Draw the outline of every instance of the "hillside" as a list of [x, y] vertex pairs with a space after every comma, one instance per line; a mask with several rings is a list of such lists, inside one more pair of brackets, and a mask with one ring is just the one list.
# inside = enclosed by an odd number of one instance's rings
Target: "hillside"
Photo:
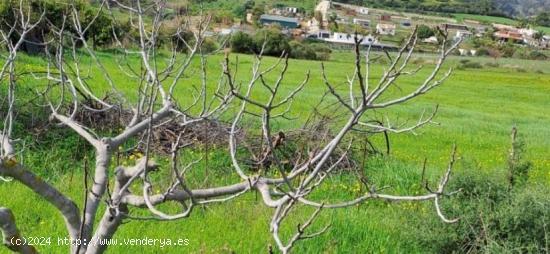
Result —
[[550, 11], [550, 0], [494, 0], [494, 4], [496, 9], [505, 14], [509, 16], [517, 17], [521, 17], [532, 16], [540, 14], [541, 12], [545, 12]]

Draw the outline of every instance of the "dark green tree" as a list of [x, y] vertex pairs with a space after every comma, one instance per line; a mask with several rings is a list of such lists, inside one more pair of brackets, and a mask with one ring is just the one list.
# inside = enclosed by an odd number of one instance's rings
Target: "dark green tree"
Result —
[[435, 35], [435, 33], [433, 29], [426, 25], [422, 25], [424, 24], [420, 25], [419, 25], [417, 29], [417, 35], [419, 39], [425, 39]]

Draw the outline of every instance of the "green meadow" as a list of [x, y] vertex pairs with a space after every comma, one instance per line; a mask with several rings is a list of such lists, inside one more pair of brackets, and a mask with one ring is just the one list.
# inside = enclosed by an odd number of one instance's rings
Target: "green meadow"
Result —
[[[504, 175], [510, 143], [510, 131], [513, 126], [517, 127], [525, 145], [524, 159], [533, 163], [530, 181], [550, 186], [550, 61], [534, 61], [510, 59], [468, 58], [471, 62], [478, 62], [484, 67], [479, 69], [458, 68], [463, 57], [451, 57], [444, 67], [454, 69], [452, 76], [440, 87], [408, 103], [384, 110], [368, 113], [368, 117], [387, 118], [396, 124], [414, 124], [424, 111], [428, 114], [437, 106], [439, 110], [434, 120], [437, 124], [428, 125], [412, 133], [390, 135], [391, 155], [370, 158], [363, 169], [378, 186], [390, 186], [385, 192], [400, 194], [419, 194], [424, 192], [421, 183], [422, 162], [428, 159], [427, 174], [434, 184], [445, 170], [453, 144], [457, 145], [460, 158], [456, 172], [477, 171], [492, 175]], [[188, 239], [188, 246], [147, 246], [116, 244], [109, 247], [108, 253], [267, 253], [267, 246], [274, 243], [269, 232], [269, 222], [273, 211], [265, 207], [255, 193], [250, 193], [228, 203], [197, 208], [189, 218], [171, 222], [147, 221], [129, 221], [121, 227], [115, 236], [119, 243], [131, 238]], [[300, 242], [295, 250], [299, 253], [428, 253], [433, 251], [427, 243], [419, 241], [415, 231], [419, 221], [437, 218], [432, 203], [390, 203], [370, 201], [364, 204], [351, 208], [339, 210], [324, 210], [312, 229], [318, 229], [330, 223], [330, 229], [320, 237]], [[92, 152], [85, 152], [85, 142], [66, 128], [50, 124], [52, 131], [39, 135], [30, 135], [33, 131], [20, 127], [15, 133], [24, 139], [18, 143], [25, 148], [20, 160], [45, 180], [49, 181], [82, 205], [83, 161], [93, 157]], [[0, 204], [13, 210], [23, 235], [30, 237], [51, 237], [51, 246], [36, 246], [44, 253], [68, 252], [68, 246], [57, 246], [57, 239], [66, 236], [62, 220], [56, 210], [22, 185], [15, 182], [0, 182]], [[282, 92], [287, 93], [303, 80], [306, 72], [310, 70], [310, 79], [302, 93], [297, 97], [290, 113], [295, 119], [275, 122], [274, 129], [284, 131], [290, 130], [301, 124], [326, 91], [321, 74], [321, 61], [290, 60], [289, 69], [282, 87]], [[226, 147], [215, 147], [208, 165], [200, 164], [190, 172], [191, 185], [196, 188], [237, 182], [237, 178], [231, 168]], [[338, 172], [314, 195], [321, 200], [351, 199], [365, 192], [352, 173]], [[403, 76], [384, 98], [391, 98], [410, 92], [423, 81], [433, 66], [434, 56], [420, 54], [411, 61], [411, 68], [424, 67], [416, 76]], [[324, 63], [329, 81], [343, 94], [346, 90], [346, 78], [354, 70], [353, 57], [349, 52], [334, 52], [331, 61]], [[119, 55], [103, 51], [99, 56], [120, 91], [131, 99], [135, 98], [136, 82], [126, 76], [118, 67]], [[37, 89], [44, 89], [45, 82], [26, 75], [19, 80], [18, 92], [25, 101], [33, 97]], [[192, 86], [200, 86], [200, 77], [191, 74], [180, 81], [176, 94], [177, 100], [184, 105], [189, 102]], [[239, 62], [237, 81], [248, 81], [253, 60], [252, 56], [231, 54], [231, 63]], [[221, 72], [222, 55], [214, 55], [208, 58], [207, 67], [209, 89], [214, 89]], [[89, 83], [98, 94], [109, 91], [98, 68], [85, 66]], [[21, 72], [43, 70], [44, 59], [22, 55], [18, 63]], [[282, 230], [287, 237], [312, 210], [301, 206], [296, 214], [290, 217]], [[381, 57], [373, 65], [369, 82], [375, 85], [388, 61]], [[193, 160], [203, 151], [199, 148], [186, 154], [182, 160]], [[253, 97], [259, 99], [266, 98], [266, 92], [258, 85]], [[459, 207], [445, 212], [451, 216], [462, 214]], [[373, 137], [374, 143], [382, 149], [383, 145], [381, 137]], [[265, 57], [265, 67], [276, 62], [275, 58]], [[134, 215], [147, 215], [144, 210], [132, 209]], [[456, 227], [440, 222], [437, 227]], [[272, 82], [277, 78], [275, 74], [266, 78]], [[232, 110], [221, 118], [227, 121]], [[197, 71], [198, 62], [194, 62], [192, 70]], [[83, 62], [90, 62], [89, 57], [83, 56]], [[137, 60], [129, 58], [130, 63], [137, 64]], [[127, 163], [133, 163], [129, 158], [123, 158]], [[0, 247], [0, 254], [8, 251]], [[167, 160], [158, 156], [160, 163]], [[168, 174], [164, 168], [159, 174]], [[253, 122], [249, 122], [251, 127], [258, 126]]]

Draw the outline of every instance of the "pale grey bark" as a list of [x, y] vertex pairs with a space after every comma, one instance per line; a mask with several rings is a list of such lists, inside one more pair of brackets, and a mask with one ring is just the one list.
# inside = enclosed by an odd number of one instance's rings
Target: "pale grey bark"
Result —
[[22, 239], [19, 231], [16, 225], [15, 220], [13, 213], [8, 209], [0, 206], [0, 230], [3, 235], [3, 244], [10, 250], [24, 254], [32, 254], [37, 253], [34, 247], [27, 244], [27, 242], [23, 239]]
[[16, 165], [12, 167], [8, 167], [4, 164], [0, 164], [0, 175], [11, 177], [20, 182], [39, 195], [45, 200], [57, 208], [63, 217], [65, 221], [69, 236], [75, 239], [78, 237], [80, 224], [80, 213], [75, 203], [70, 199], [42, 179], [20, 165]]

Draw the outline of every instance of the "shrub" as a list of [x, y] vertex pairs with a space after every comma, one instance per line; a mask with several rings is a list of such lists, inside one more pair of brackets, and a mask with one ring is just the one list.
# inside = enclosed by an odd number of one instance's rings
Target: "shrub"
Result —
[[478, 62], [472, 62], [466, 59], [460, 61], [460, 66], [459, 64], [458, 69], [462, 69], [460, 70], [467, 69], [481, 69], [484, 67]]
[[291, 58], [315, 60], [326, 60], [330, 59], [331, 49], [324, 44], [318, 43], [311, 43], [296, 41], [289, 41], [289, 39], [280, 33], [278, 29], [274, 28], [262, 29], [254, 38], [244, 32], [237, 32], [231, 37], [230, 44], [233, 52], [242, 53], [259, 53], [265, 41], [264, 55], [277, 56], [281, 56], [283, 52], [287, 52]]
[[488, 67], [498, 68], [500, 66], [499, 63], [495, 62], [489, 62], [484, 65]]
[[489, 56], [491, 55], [489, 50], [486, 48], [479, 48], [477, 51], [477, 56]]
[[[515, 173], [522, 177], [528, 175], [528, 163], [521, 160], [521, 149], [517, 149], [521, 142], [514, 141], [515, 152], [510, 153], [509, 163], [512, 159], [506, 174], [490, 174], [478, 168], [473, 168], [469, 170], [456, 173], [453, 177], [448, 188], [453, 190], [460, 189], [461, 191], [451, 198], [443, 202], [442, 209], [447, 212], [449, 217], [460, 217], [460, 221], [456, 224], [452, 225], [445, 224], [430, 215], [415, 220], [411, 234], [411, 239], [419, 239], [421, 243], [436, 253], [543, 253], [548, 251], [547, 241], [550, 237], [550, 232], [547, 227], [550, 221], [550, 198], [547, 194], [550, 190], [549, 186], [529, 182], [529, 184], [511, 184], [509, 176]], [[424, 237], [417, 238], [418, 234]], [[519, 171], [517, 167], [522, 167]]]
[[503, 58], [504, 57], [513, 57], [516, 52], [516, 48], [513, 44], [509, 43], [502, 45], [499, 50]]
[[313, 43], [309, 45], [311, 46], [311, 48], [317, 52], [326, 53], [330, 54], [332, 51], [326, 44], [320, 43]]
[[310, 46], [306, 44], [302, 44], [301, 42], [296, 41], [292, 41], [289, 43], [290, 51], [290, 55], [292, 58], [305, 59], [311, 59], [313, 60], [317, 58], [316, 53]]
[[230, 43], [232, 51], [238, 53], [252, 53], [255, 48], [254, 42], [250, 35], [246, 34], [248, 33], [238, 32], [234, 34], [233, 34], [230, 40]]
[[217, 50], [219, 47], [217, 42], [211, 38], [205, 38], [201, 46], [201, 49], [203, 53], [211, 53]]
[[[28, 6], [30, 12], [29, 21], [31, 23], [37, 22], [43, 11], [43, 19], [38, 22], [35, 28], [27, 34], [26, 40], [23, 44], [20, 49], [28, 53], [42, 53], [46, 48], [43, 44], [47, 41], [49, 36], [55, 36], [52, 32], [51, 26], [60, 27], [64, 24], [63, 14], [67, 15], [71, 18], [72, 6], [78, 11], [82, 29], [88, 27], [84, 35], [85, 39], [90, 41], [92, 46], [108, 46], [114, 42], [113, 32], [120, 37], [126, 30], [115, 22], [110, 15], [103, 11], [98, 13], [99, 9], [82, 0], [71, 1], [71, 5], [66, 4], [60, 4], [59, 1], [49, 0], [29, 0], [20, 3]], [[0, 28], [5, 29], [9, 31], [16, 20], [15, 12], [19, 7], [20, 1], [10, 0], [4, 0], [0, 5], [0, 15], [2, 19], [0, 23]], [[14, 26], [15, 31], [9, 34], [9, 40], [16, 41], [19, 37], [21, 26]], [[67, 34], [76, 35], [76, 30], [69, 25], [65, 24]], [[70, 19], [65, 22], [72, 22]], [[81, 46], [81, 42], [76, 45]]]
[[430, 26], [425, 25], [421, 24], [423, 25], [418, 26], [417, 31], [417, 35], [419, 39], [425, 39], [435, 35], [435, 33], [432, 28], [428, 27]]
[[510, 57], [522, 59], [527, 59], [528, 57], [528, 50], [524, 48], [519, 49], [515, 50], [512, 56]]
[[508, 203], [502, 203], [497, 207], [495, 217], [495, 238], [512, 248], [525, 253], [542, 253], [547, 251], [547, 241], [550, 235], [547, 231], [548, 222], [550, 222], [550, 199], [547, 194], [549, 189], [544, 186], [536, 186], [521, 189], [513, 193]]
[[548, 56], [542, 52], [534, 50], [529, 53], [528, 58], [534, 60], [547, 60], [548, 58]]
[[310, 44], [310, 46], [316, 54], [316, 60], [326, 61], [330, 59], [330, 54], [331, 56], [332, 50], [326, 44], [320, 43], [319, 43]]
[[284, 52], [289, 52], [290, 50], [289, 39], [283, 34], [282, 34], [280, 29], [276, 27], [270, 27], [259, 30], [254, 37], [255, 51], [257, 53], [259, 53], [264, 45], [264, 55], [275, 56], [280, 56]]

